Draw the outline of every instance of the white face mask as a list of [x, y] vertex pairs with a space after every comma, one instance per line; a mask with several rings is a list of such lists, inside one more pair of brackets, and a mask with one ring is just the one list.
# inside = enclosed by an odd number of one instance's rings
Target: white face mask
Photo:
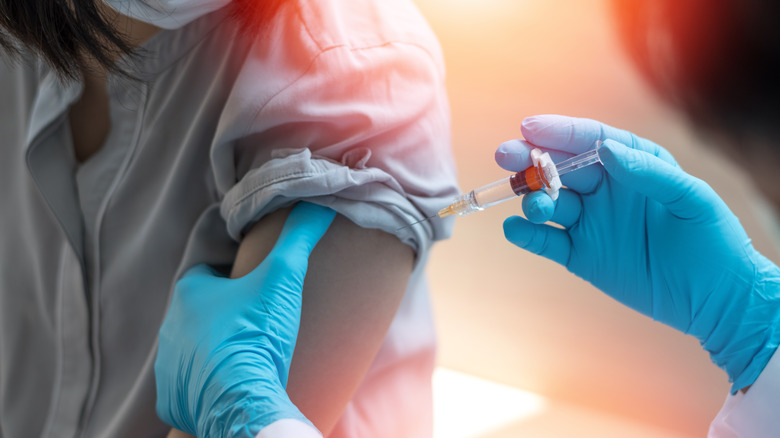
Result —
[[103, 0], [106, 4], [119, 13], [162, 28], [169, 29], [179, 28], [196, 19], [206, 14], [221, 8], [232, 0]]

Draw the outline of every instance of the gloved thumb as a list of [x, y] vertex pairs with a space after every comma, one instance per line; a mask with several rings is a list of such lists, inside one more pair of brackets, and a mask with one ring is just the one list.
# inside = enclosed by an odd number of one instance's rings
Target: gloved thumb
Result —
[[[293, 209], [288, 216], [276, 243], [264, 262], [243, 278], [253, 281], [253, 277], [257, 277], [256, 283], [284, 281], [302, 284], [308, 268], [308, 259], [312, 251], [329, 227], [335, 217], [336, 212], [329, 208], [305, 202], [300, 202]], [[273, 278], [280, 275], [285, 278]]]
[[218, 272], [213, 268], [205, 264], [199, 264], [190, 268], [182, 275], [181, 280], [188, 279], [188, 281], [194, 278], [207, 277], [212, 277], [219, 276]]
[[566, 266], [571, 252], [571, 242], [565, 230], [546, 225], [539, 224], [535, 224], [519, 216], [512, 216], [505, 220], [503, 226], [505, 236], [507, 240], [517, 246], [530, 252], [547, 258], [562, 265]]
[[716, 201], [717, 196], [706, 183], [686, 173], [681, 169], [645, 151], [630, 148], [611, 139], [607, 139], [603, 142], [599, 152], [599, 156], [604, 167], [608, 174], [621, 184], [642, 194], [666, 206], [671, 213], [681, 218], [692, 218], [700, 215], [702, 210]]

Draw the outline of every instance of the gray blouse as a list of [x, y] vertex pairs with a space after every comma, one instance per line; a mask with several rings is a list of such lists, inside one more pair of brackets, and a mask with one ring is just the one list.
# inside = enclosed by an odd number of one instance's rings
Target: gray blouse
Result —
[[[120, 61], [138, 80], [109, 77], [111, 131], [101, 151], [80, 165], [75, 160], [67, 116], [68, 107], [81, 94], [81, 83], [60, 83], [49, 68], [32, 58], [16, 63], [0, 60], [0, 350], [0, 437], [163, 437], [169, 428], [156, 418], [153, 368], [157, 333], [175, 279], [192, 264], [231, 265], [243, 232], [263, 215], [302, 199], [330, 206], [362, 227], [383, 229], [417, 250], [417, 263], [402, 304], [378, 357], [334, 432], [334, 436], [416, 436], [423, 429], [403, 425], [430, 423], [430, 369], [433, 364], [434, 340], [423, 270], [431, 242], [449, 236], [450, 221], [433, 221], [400, 230], [401, 225], [424, 218], [448, 202], [457, 192], [449, 141], [449, 125], [442, 57], [434, 36], [410, 1], [295, 0], [287, 2], [257, 37], [242, 35], [226, 8], [203, 17], [180, 29], [162, 31], [143, 46], [138, 57]], [[418, 370], [398, 373], [398, 391], [383, 391], [389, 367]]]

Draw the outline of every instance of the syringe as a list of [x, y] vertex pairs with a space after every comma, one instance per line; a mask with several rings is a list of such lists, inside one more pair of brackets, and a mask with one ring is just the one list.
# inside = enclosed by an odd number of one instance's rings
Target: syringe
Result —
[[531, 150], [532, 166], [513, 175], [478, 188], [456, 197], [450, 205], [439, 210], [437, 214], [424, 219], [419, 222], [436, 217], [442, 218], [453, 215], [464, 216], [474, 212], [479, 211], [533, 191], [543, 189], [555, 200], [561, 185], [560, 176], [601, 161], [599, 160], [598, 147], [555, 164], [547, 153], [537, 149]]

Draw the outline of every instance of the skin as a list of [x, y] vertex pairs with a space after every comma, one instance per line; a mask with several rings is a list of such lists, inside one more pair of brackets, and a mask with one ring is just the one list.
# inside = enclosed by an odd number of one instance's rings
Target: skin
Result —
[[[413, 250], [393, 236], [381, 231], [361, 228], [345, 218], [338, 216], [312, 254], [304, 288], [301, 326], [291, 367], [287, 389], [291, 399], [324, 435], [331, 431], [368, 370], [385, 336], [402, 298], [412, 271], [414, 256]], [[82, 163], [101, 148], [111, 128], [107, 87], [107, 73], [94, 62], [83, 67], [84, 90], [79, 99], [68, 111], [76, 158]], [[263, 260], [277, 239], [289, 210], [280, 210], [263, 218], [255, 224], [243, 239], [236, 257], [232, 277], [238, 277], [247, 273]], [[111, 16], [116, 27], [125, 34], [132, 45], [139, 46], [161, 30], [156, 27], [116, 13], [106, 7], [106, 13]], [[190, 437], [186, 433], [172, 429], [168, 438]]]
[[[361, 228], [342, 216], [337, 216], [328, 231], [312, 252], [303, 290], [303, 304], [300, 330], [290, 371], [287, 391], [292, 401], [301, 411], [325, 436], [330, 432], [368, 370], [388, 330], [402, 298], [412, 271], [414, 258], [413, 250], [393, 236], [381, 231]], [[244, 275], [260, 263], [270, 251], [278, 236], [288, 211], [278, 211], [257, 223], [243, 240], [236, 258], [232, 277]]]
[[[301, 325], [289, 376], [287, 391], [292, 401], [301, 411], [325, 436], [330, 432], [370, 366], [385, 336], [402, 298], [413, 266], [414, 254], [411, 248], [399, 241], [396, 237], [381, 231], [361, 228], [342, 216], [337, 216], [328, 231], [312, 252], [304, 285]], [[270, 214], [256, 223], [241, 243], [231, 275], [234, 279], [246, 274], [261, 262], [270, 251], [278, 236], [289, 209]], [[174, 428], [167, 438], [185, 438], [191, 436]]]

